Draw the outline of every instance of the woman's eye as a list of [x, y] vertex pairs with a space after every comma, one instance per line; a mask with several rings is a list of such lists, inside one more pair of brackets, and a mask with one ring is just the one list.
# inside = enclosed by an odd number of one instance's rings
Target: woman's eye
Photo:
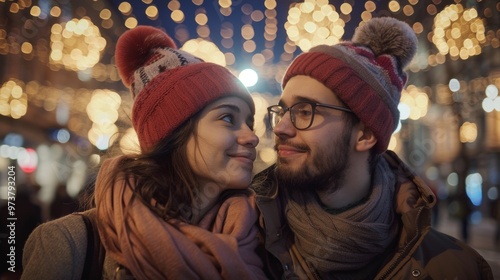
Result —
[[233, 124], [234, 122], [234, 118], [233, 116], [228, 114], [229, 115], [225, 115], [221, 117], [221, 121], [222, 120], [228, 123]]

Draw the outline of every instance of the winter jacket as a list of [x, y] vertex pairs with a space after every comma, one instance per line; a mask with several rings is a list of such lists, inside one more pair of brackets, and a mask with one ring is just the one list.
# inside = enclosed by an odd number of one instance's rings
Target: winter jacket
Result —
[[[430, 188], [417, 176], [391, 151], [387, 151], [380, 160], [386, 160], [398, 179], [396, 190], [394, 210], [400, 215], [401, 225], [398, 236], [398, 241], [390, 251], [381, 256], [384, 260], [373, 279], [494, 279], [489, 265], [479, 253], [464, 243], [452, 237], [437, 231], [431, 227], [431, 209], [435, 202], [435, 198]], [[282, 209], [280, 196], [276, 180], [272, 171], [276, 166], [272, 166], [257, 175], [254, 180], [254, 189], [257, 193], [257, 205], [261, 213], [259, 221], [262, 231], [263, 245], [261, 249], [270, 277], [277, 279], [299, 279], [298, 275], [309, 275], [308, 279], [320, 279], [315, 271], [313, 271], [302, 261], [298, 251], [292, 249], [294, 240], [293, 234], [287, 224]], [[346, 279], [342, 276], [337, 276], [333, 270], [330, 279]], [[411, 188], [401, 188], [403, 182]]]
[[[31, 280], [32, 279], [48, 279], [46, 280], [60, 279], [75, 280], [82, 279], [84, 267], [85, 259], [87, 255], [87, 228], [81, 215], [72, 214], [41, 224], [32, 232], [23, 250], [23, 272], [21, 279]], [[127, 270], [125, 269], [109, 257], [105, 257], [103, 266], [102, 279], [126, 279]], [[95, 215], [95, 209], [86, 211], [86, 215]]]

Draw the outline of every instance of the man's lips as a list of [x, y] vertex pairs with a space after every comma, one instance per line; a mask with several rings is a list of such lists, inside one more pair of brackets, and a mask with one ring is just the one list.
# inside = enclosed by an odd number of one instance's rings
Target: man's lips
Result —
[[306, 150], [292, 146], [288, 145], [277, 145], [276, 149], [279, 157], [284, 157], [293, 156], [305, 153], [306, 151]]

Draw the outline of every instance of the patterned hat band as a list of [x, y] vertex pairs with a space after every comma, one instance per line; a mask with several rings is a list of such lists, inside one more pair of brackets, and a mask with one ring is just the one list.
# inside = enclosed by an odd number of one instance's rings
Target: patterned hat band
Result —
[[153, 52], [146, 64], [134, 72], [134, 80], [132, 84], [132, 92], [134, 99], [138, 93], [142, 91], [146, 84], [159, 74], [165, 71], [190, 64], [203, 62], [203, 60], [183, 51], [167, 47], [161, 47], [153, 50]]

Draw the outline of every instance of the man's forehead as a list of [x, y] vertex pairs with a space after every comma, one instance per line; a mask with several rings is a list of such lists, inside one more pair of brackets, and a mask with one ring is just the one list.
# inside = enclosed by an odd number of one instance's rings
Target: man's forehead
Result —
[[310, 90], [306, 91], [283, 91], [279, 103], [281, 105], [285, 105], [289, 106], [299, 102], [305, 102], [324, 103], [334, 105], [341, 105], [344, 103], [331, 91], [317, 91]]
[[291, 105], [300, 102], [310, 102], [319, 103], [320, 101], [316, 98], [310, 97], [312, 96], [303, 95], [299, 93], [300, 94], [282, 94], [281, 99], [280, 97], [279, 104], [282, 105]]

